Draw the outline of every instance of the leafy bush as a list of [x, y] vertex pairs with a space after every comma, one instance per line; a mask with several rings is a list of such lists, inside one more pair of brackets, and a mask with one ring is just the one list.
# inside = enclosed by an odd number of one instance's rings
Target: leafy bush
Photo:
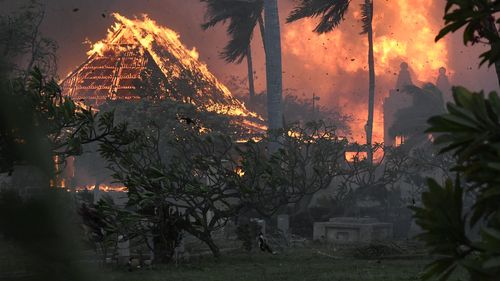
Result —
[[[428, 245], [432, 253], [440, 257], [429, 265], [423, 279], [427, 280], [436, 277], [440, 280], [447, 280], [456, 269], [463, 268], [469, 272], [471, 280], [497, 280], [500, 275], [500, 179], [498, 175], [500, 167], [500, 98], [493, 91], [486, 99], [483, 93], [473, 93], [462, 87], [453, 88], [455, 104], [448, 104], [448, 113], [429, 119], [430, 126], [429, 132], [435, 134], [435, 143], [444, 146], [440, 153], [449, 151], [454, 153], [457, 160], [452, 170], [458, 174], [455, 181], [448, 180], [443, 186], [433, 180], [429, 180], [429, 190], [422, 194], [422, 207], [413, 207], [414, 215], [423, 232], [418, 237]], [[463, 200], [468, 197], [474, 198], [472, 206], [466, 207]], [[480, 229], [477, 236], [470, 229]]]

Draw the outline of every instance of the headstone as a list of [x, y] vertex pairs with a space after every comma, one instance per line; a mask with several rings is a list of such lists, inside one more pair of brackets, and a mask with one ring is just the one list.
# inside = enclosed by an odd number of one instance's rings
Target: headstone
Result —
[[21, 195], [26, 196], [30, 196], [37, 193], [41, 190], [43, 190], [49, 186], [49, 179], [46, 174], [39, 168], [35, 166], [25, 165], [16, 165], [13, 170], [11, 181], [11, 187], [19, 190]]
[[415, 219], [412, 219], [410, 227], [408, 233], [408, 237], [409, 239], [413, 239], [418, 235], [422, 233], [422, 230], [420, 226], [416, 223]]
[[176, 262], [176, 266], [178, 263], [178, 262], [184, 258], [185, 250], [185, 245], [184, 238], [180, 238], [180, 240], [178, 244], [174, 249], [174, 259]]
[[118, 263], [121, 264], [126, 264], [129, 262], [130, 256], [130, 241], [121, 235], [118, 238], [117, 248], [118, 258]]
[[223, 232], [224, 230], [224, 239], [228, 240], [232, 240], [237, 238], [236, 231], [236, 226], [233, 221], [228, 221], [224, 227]]
[[2, 173], [4, 174], [0, 174], [0, 190], [10, 188], [12, 185], [12, 176], [11, 176], [7, 173]]
[[97, 204], [97, 203], [102, 197], [100, 190], [99, 184], [95, 184], [93, 191], [93, 198], [94, 202], [92, 203], [96, 204]]
[[289, 232], [289, 215], [284, 214], [282, 215], [278, 215], [277, 218], [277, 228], [283, 232], [283, 233], [288, 234]]

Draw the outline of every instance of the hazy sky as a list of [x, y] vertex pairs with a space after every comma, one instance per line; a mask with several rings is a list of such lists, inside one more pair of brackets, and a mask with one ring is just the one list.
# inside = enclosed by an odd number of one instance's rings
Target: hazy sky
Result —
[[[466, 86], [475, 90], [494, 90], [498, 88], [494, 71], [484, 66], [478, 70], [478, 56], [485, 47], [463, 47], [461, 34], [455, 34], [438, 45], [433, 44], [433, 38], [441, 28], [444, 0], [375, 0], [375, 33], [377, 69], [377, 104], [379, 109], [390, 88], [394, 85], [401, 61], [408, 61], [414, 72], [414, 81], [433, 82], [441, 65], [447, 66], [452, 83]], [[59, 75], [64, 76], [85, 60], [89, 46], [82, 43], [88, 40], [94, 42], [105, 37], [106, 31], [115, 21], [108, 14], [115, 12], [131, 17], [147, 14], [160, 24], [169, 27], [180, 34], [182, 42], [189, 48], [196, 47], [200, 55], [200, 60], [204, 61], [212, 72], [223, 81], [230, 75], [246, 76], [246, 64], [237, 65], [224, 63], [218, 56], [227, 39], [223, 26], [205, 32], [199, 27], [203, 21], [204, 5], [196, 0], [42, 0], [46, 7], [46, 19], [43, 26], [44, 34], [59, 41]], [[293, 0], [278, 0], [281, 12], [284, 77], [284, 87], [296, 89], [300, 95], [311, 96], [313, 92], [321, 96], [322, 105], [340, 105], [345, 113], [354, 115], [360, 127], [363, 123], [367, 97], [366, 36], [359, 35], [360, 30], [358, 0], [354, 0], [349, 14], [339, 30], [327, 35], [319, 36], [311, 32], [315, 21], [307, 21], [286, 25], [282, 22], [293, 6]], [[256, 30], [253, 45], [257, 90], [262, 91], [265, 85], [264, 64], [260, 33]], [[4, 12], [19, 5], [23, 0], [0, 0]], [[375, 127], [380, 126], [381, 118], [379, 113]]]

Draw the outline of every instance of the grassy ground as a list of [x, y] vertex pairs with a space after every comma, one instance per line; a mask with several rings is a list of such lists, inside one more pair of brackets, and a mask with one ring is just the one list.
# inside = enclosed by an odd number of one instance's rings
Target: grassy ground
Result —
[[260, 281], [269, 280], [276, 281], [283, 280], [292, 281], [296, 280], [307, 281], [355, 281], [387, 281], [418, 280], [418, 276], [426, 263], [424, 260], [378, 260], [336, 259], [318, 254], [315, 250], [310, 250], [301, 249], [275, 255], [258, 253], [250, 255], [239, 253], [229, 254], [217, 261], [209, 257], [199, 260], [193, 260], [188, 264], [176, 266], [172, 265], [154, 269], [129, 272], [119, 269], [105, 271], [98, 279], [104, 281], [167, 281], [199, 281], [221, 281], [225, 280], [238, 281]]

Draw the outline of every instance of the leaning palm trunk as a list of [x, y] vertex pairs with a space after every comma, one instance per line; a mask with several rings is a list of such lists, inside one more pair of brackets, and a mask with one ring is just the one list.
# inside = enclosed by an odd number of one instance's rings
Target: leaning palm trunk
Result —
[[247, 59], [248, 75], [249, 93], [249, 97], [250, 105], [253, 105], [255, 96], [255, 92], [253, 70], [253, 65], [252, 54], [250, 45], [249, 44], [246, 57]]
[[368, 161], [371, 163], [373, 162], [372, 139], [373, 132], [374, 112], [375, 88], [375, 71], [373, 43], [373, 26], [372, 28], [373, 3], [372, 1], [366, 0], [366, 5], [369, 5], [370, 9], [368, 14], [367, 31], [369, 46], [368, 58], [369, 70], [369, 90], [368, 113], [368, 118], [366, 128], [367, 152]]
[[264, 0], [265, 32], [266, 66], [267, 92], [268, 114], [268, 128], [271, 133], [275, 132], [283, 127], [282, 120], [282, 107], [281, 103], [282, 99], [282, 68], [281, 47], [280, 30], [277, 0]]

